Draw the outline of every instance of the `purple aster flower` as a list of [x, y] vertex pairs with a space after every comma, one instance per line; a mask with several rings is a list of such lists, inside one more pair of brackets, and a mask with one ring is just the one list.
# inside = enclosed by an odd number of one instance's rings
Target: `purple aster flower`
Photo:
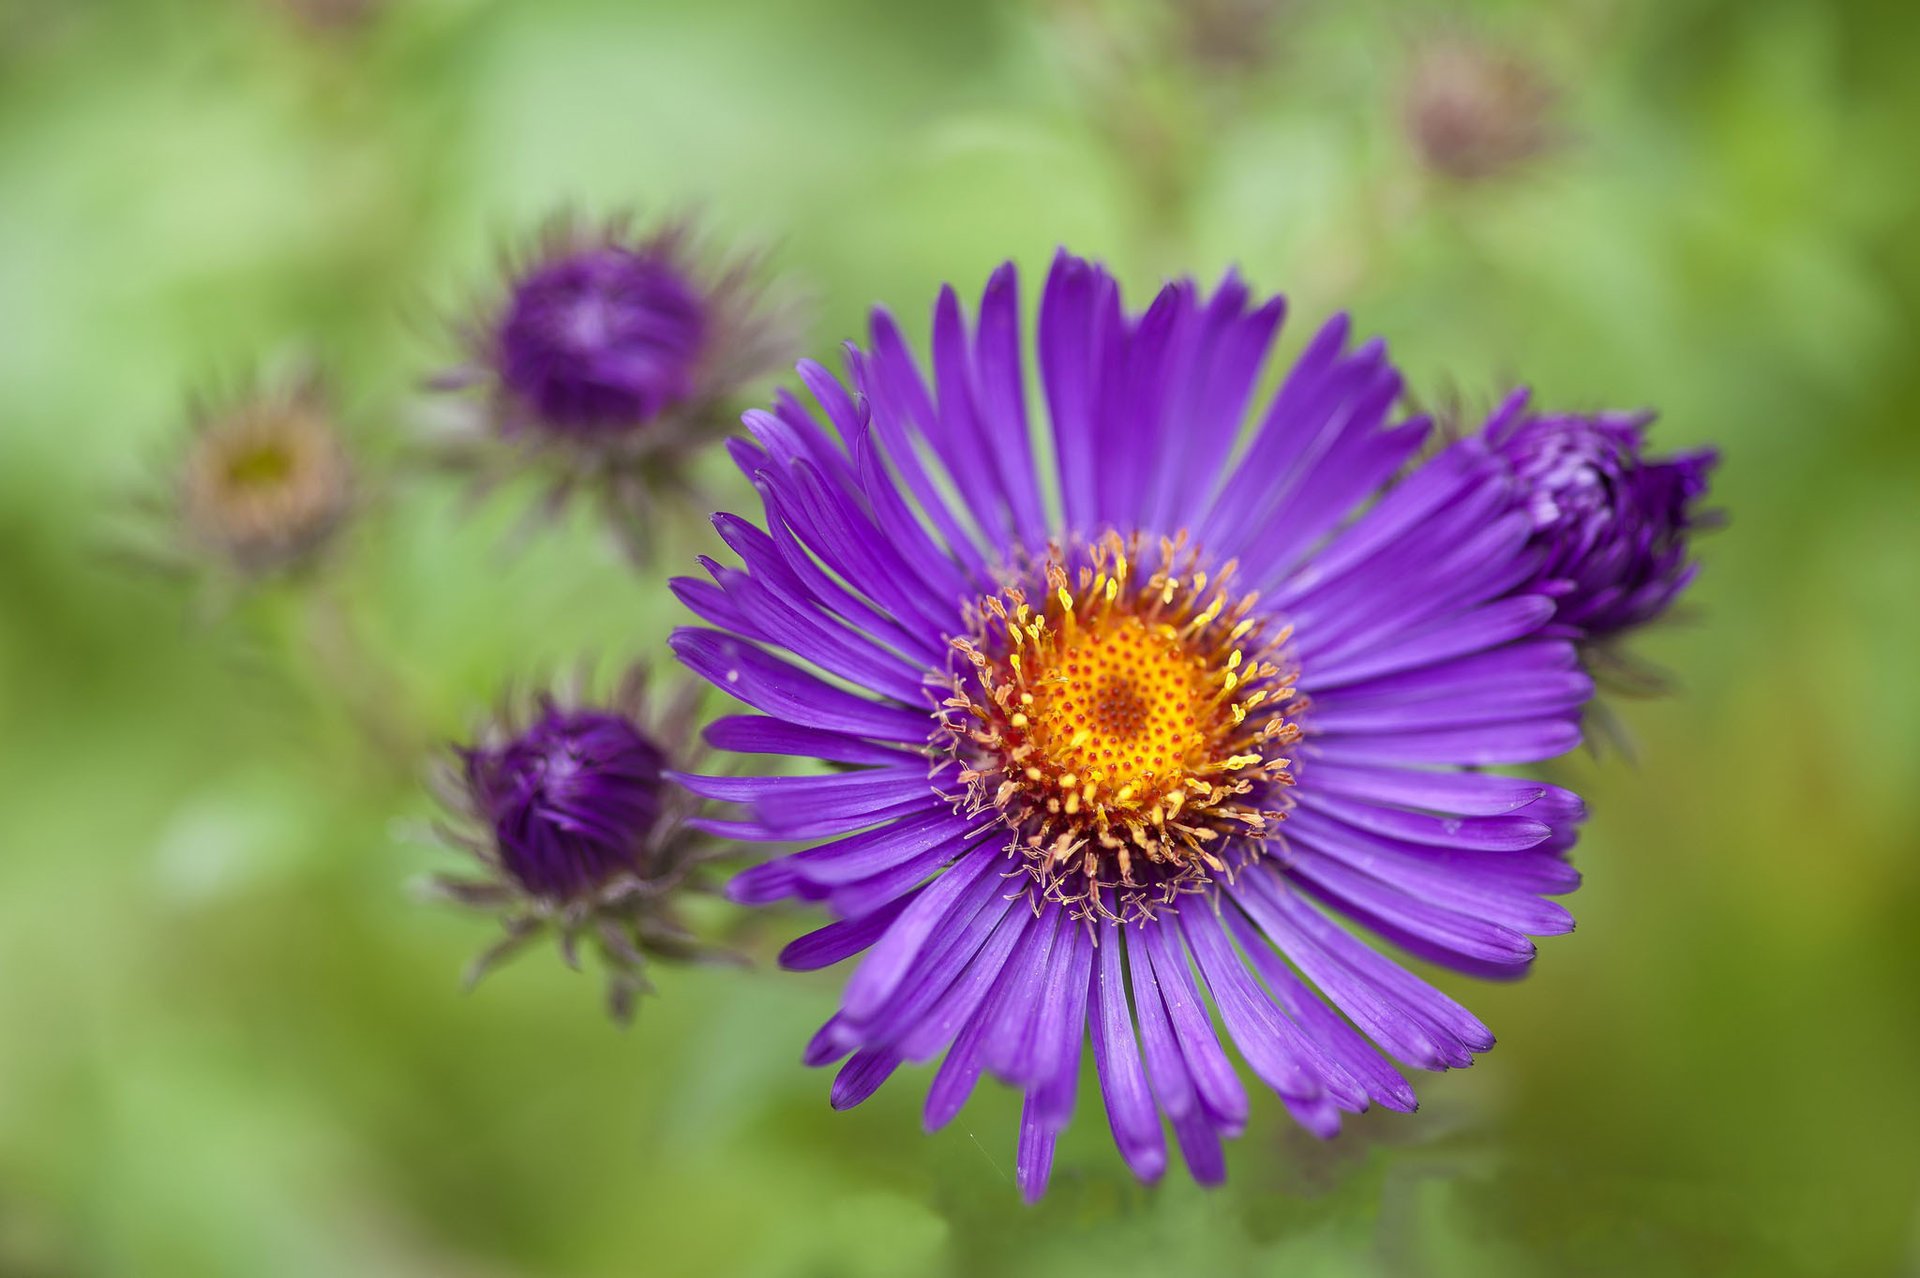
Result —
[[535, 468], [551, 479], [550, 508], [581, 490], [595, 495], [630, 549], [643, 554], [658, 503], [686, 485], [685, 465], [700, 447], [731, 430], [738, 393], [790, 359], [796, 327], [790, 309], [765, 304], [756, 262], [744, 259], [712, 269], [685, 224], [670, 224], [643, 234], [625, 219], [596, 225], [567, 214], [550, 220], [531, 251], [509, 266], [498, 296], [462, 329], [469, 360], [434, 381], [439, 389], [477, 392], [474, 415], [462, 421], [445, 450], [448, 460], [474, 471], [485, 486]]
[[541, 694], [485, 727], [434, 776], [435, 789], [458, 823], [442, 832], [485, 867], [482, 879], [439, 877], [432, 884], [441, 895], [502, 915], [506, 935], [471, 969], [470, 982], [544, 931], [554, 929], [571, 964], [582, 936], [598, 944], [609, 970], [609, 1000], [616, 1019], [627, 1020], [636, 994], [647, 988], [644, 971], [648, 956], [684, 959], [706, 956], [673, 909], [677, 893], [700, 886], [701, 868], [722, 849], [685, 823], [696, 801], [665, 775], [670, 760], [686, 761], [694, 698], [689, 688], [649, 731], [644, 674], [636, 668], [607, 703], [584, 702], [576, 695]]
[[1511, 396], [1484, 428], [1485, 441], [1510, 469], [1518, 484], [1517, 500], [1532, 522], [1534, 545], [1545, 554], [1528, 588], [1556, 597], [1556, 619], [1589, 640], [1604, 641], [1649, 622], [1667, 611], [1696, 575], [1698, 564], [1689, 558], [1691, 533], [1718, 524], [1718, 513], [1699, 510], [1719, 455], [1708, 448], [1665, 458], [1645, 457], [1645, 432], [1651, 413], [1536, 414], [1526, 411], [1526, 391]]
[[1181, 280], [1134, 315], [1105, 269], [1062, 253], [1041, 296], [1036, 347], [1046, 419], [1031, 416], [1015, 270], [996, 271], [971, 323], [950, 288], [934, 308], [930, 371], [881, 311], [845, 385], [813, 362], [798, 370], [839, 438], [794, 397], [744, 419], [753, 437], [730, 445], [764, 502], [764, 524], [720, 514], [716, 527], [743, 564], [674, 583], [684, 603], [719, 629], [681, 629], [672, 644], [689, 667], [760, 713], [720, 718], [706, 735], [724, 750], [827, 761], [830, 774], [682, 778], [698, 794], [743, 805], [740, 818], [705, 826], [741, 838], [811, 844], [736, 877], [729, 891], [741, 902], [818, 901], [838, 919], [785, 949], [786, 967], [816, 969], [864, 954], [835, 1013], [804, 1051], [811, 1065], [845, 1059], [831, 1090], [835, 1107], [857, 1105], [903, 1064], [938, 1061], [924, 1111], [930, 1128], [951, 1120], [985, 1072], [1025, 1092], [1016, 1168], [1025, 1195], [1042, 1193], [1090, 1042], [1114, 1140], [1136, 1175], [1152, 1181], [1166, 1168], [1165, 1127], [1199, 1181], [1224, 1177], [1222, 1142], [1247, 1123], [1249, 1097], [1228, 1045], [1309, 1131], [1331, 1137], [1345, 1112], [1416, 1104], [1394, 1062], [1434, 1070], [1468, 1065], [1494, 1038], [1469, 1011], [1339, 921], [1416, 957], [1484, 976], [1518, 976], [1535, 956], [1531, 939], [1572, 927], [1554, 896], [1577, 885], [1565, 858], [1583, 807], [1567, 790], [1483, 769], [1546, 759], [1575, 746], [1591, 685], [1570, 642], [1545, 631], [1554, 601], [1515, 591], [1543, 562], [1506, 466], [1477, 438], [1452, 445], [1408, 475], [1430, 424], [1390, 420], [1401, 383], [1377, 340], [1351, 347], [1344, 316], [1324, 326], [1240, 436], [1284, 303], [1258, 300], [1231, 274], [1210, 296]]

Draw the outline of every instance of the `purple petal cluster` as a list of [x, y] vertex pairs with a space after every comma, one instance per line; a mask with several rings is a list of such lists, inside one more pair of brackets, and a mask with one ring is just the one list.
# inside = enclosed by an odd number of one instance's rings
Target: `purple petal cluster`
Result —
[[673, 780], [668, 768], [690, 763], [697, 685], [688, 682], [663, 705], [655, 706], [645, 668], [635, 666], [605, 696], [589, 693], [584, 671], [547, 691], [509, 696], [498, 713], [436, 767], [431, 780], [449, 818], [435, 826], [442, 839], [471, 858], [479, 874], [436, 874], [429, 883], [437, 895], [496, 917], [503, 935], [468, 968], [469, 984], [542, 936], [553, 936], [569, 965], [579, 967], [583, 942], [597, 953], [605, 970], [608, 1008], [617, 1021], [629, 1020], [654, 960], [695, 961], [726, 957], [703, 943], [682, 921], [678, 904], [690, 893], [706, 889], [706, 865], [732, 850], [688, 823], [699, 801]]
[[547, 484], [543, 512], [553, 515], [575, 501], [591, 502], [637, 563], [649, 561], [665, 511], [685, 497], [693, 458], [736, 424], [739, 397], [747, 387], [788, 363], [800, 327], [795, 307], [767, 284], [755, 255], [715, 252], [705, 234], [689, 221], [643, 226], [623, 216], [599, 221], [564, 212], [549, 219], [528, 245], [510, 254], [495, 293], [456, 326], [464, 360], [431, 379], [433, 388], [460, 395], [437, 425], [430, 450], [442, 466], [468, 474], [481, 494], [532, 476]]
[[[814, 406], [784, 394], [729, 447], [764, 504], [760, 520], [722, 513], [714, 522], [739, 563], [705, 562], [709, 578], [676, 580], [676, 594], [713, 628], [681, 629], [672, 644], [685, 664], [757, 713], [720, 718], [707, 733], [716, 748], [829, 762], [825, 775], [683, 776], [689, 789], [740, 808], [705, 828], [739, 838], [808, 844], [734, 879], [740, 902], [815, 901], [836, 920], [787, 946], [781, 962], [801, 971], [857, 959], [836, 1012], [804, 1050], [809, 1064], [841, 1063], [831, 1091], [836, 1108], [859, 1104], [903, 1065], [936, 1063], [924, 1108], [929, 1129], [953, 1119], [985, 1073], [1025, 1093], [1016, 1164], [1023, 1193], [1043, 1193], [1089, 1049], [1116, 1146], [1139, 1178], [1159, 1178], [1175, 1152], [1203, 1183], [1225, 1176], [1223, 1144], [1249, 1122], [1249, 1089], [1230, 1052], [1311, 1132], [1331, 1137], [1347, 1112], [1416, 1106], [1401, 1069], [1463, 1068], [1494, 1039], [1479, 1018], [1398, 960], [1403, 953], [1471, 974], [1510, 978], [1528, 969], [1536, 937], [1569, 931], [1573, 920], [1552, 898], [1578, 885], [1566, 857], [1584, 808], [1567, 790], [1486, 769], [1552, 758], [1575, 745], [1592, 685], [1539, 583], [1549, 558], [1513, 467], [1486, 439], [1459, 440], [1417, 466], [1431, 423], [1395, 415], [1402, 383], [1379, 340], [1354, 342], [1344, 315], [1320, 328], [1270, 395], [1255, 395], [1285, 309], [1230, 275], [1210, 292], [1179, 280], [1136, 313], [1103, 267], [1062, 253], [1047, 276], [1029, 349], [1014, 268], [995, 271], [971, 317], [950, 287], [934, 305], [930, 360], [918, 357], [883, 310], [843, 381], [813, 362], [798, 367]], [[1108, 856], [1094, 837], [1040, 849], [1001, 805], [964, 801], [966, 763], [939, 745], [940, 699], [967, 671], [954, 641], [975, 631], [980, 607], [1058, 547], [1067, 555], [1111, 536], [1192, 546], [1284, 642], [1298, 725], [1283, 820], [1191, 849], [1203, 883], [1134, 912], [1054, 899], [1017, 873], [1037, 857]]]
[[590, 434], [638, 429], [695, 392], [697, 367], [711, 323], [705, 298], [662, 245], [605, 243], [586, 246], [542, 263], [514, 282], [497, 337], [498, 372], [505, 386], [533, 410], [520, 421], [558, 432]]
[[1649, 622], [1665, 612], [1692, 581], [1699, 565], [1690, 559], [1690, 533], [1717, 523], [1717, 515], [1699, 510], [1719, 456], [1710, 448], [1659, 459], [1645, 456], [1645, 433], [1651, 414], [1535, 414], [1526, 412], [1523, 392], [1510, 399], [1486, 426], [1485, 439], [1510, 468], [1520, 487], [1519, 499], [1533, 527], [1532, 542], [1545, 555], [1531, 586], [1556, 598], [1556, 619], [1591, 639], [1605, 639]]
[[465, 777], [477, 811], [486, 816], [502, 866], [529, 896], [564, 902], [593, 892], [618, 873], [638, 871], [641, 852], [660, 815], [665, 755], [629, 720], [620, 714], [588, 709], [564, 709], [549, 701], [528, 729], [497, 746], [464, 750]]

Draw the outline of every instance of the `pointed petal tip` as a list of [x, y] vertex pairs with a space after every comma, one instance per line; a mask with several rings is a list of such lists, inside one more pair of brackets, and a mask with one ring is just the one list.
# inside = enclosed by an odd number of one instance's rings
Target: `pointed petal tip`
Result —
[[900, 332], [898, 323], [890, 310], [882, 305], [874, 305], [868, 312], [869, 333], [876, 346], [888, 340], [899, 340]]

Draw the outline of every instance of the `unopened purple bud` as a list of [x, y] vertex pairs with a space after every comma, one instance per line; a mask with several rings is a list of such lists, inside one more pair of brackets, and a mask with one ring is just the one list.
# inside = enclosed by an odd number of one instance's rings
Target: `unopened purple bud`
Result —
[[529, 729], [496, 747], [465, 750], [465, 774], [477, 809], [489, 822], [502, 865], [530, 896], [564, 901], [594, 891], [620, 872], [642, 872], [643, 848], [660, 814], [664, 755], [632, 722], [617, 714], [591, 710], [564, 710], [549, 702]]
[[1715, 514], [1697, 509], [1719, 456], [1711, 448], [1659, 459], [1644, 455], [1647, 414], [1527, 414], [1513, 401], [1487, 426], [1486, 437], [1519, 482], [1519, 498], [1533, 525], [1533, 544], [1545, 552], [1534, 583], [1558, 595], [1558, 620], [1600, 640], [1644, 624], [1664, 613], [1694, 578], [1698, 565], [1690, 559], [1690, 533], [1718, 522]]
[[651, 245], [636, 249], [607, 243], [543, 263], [516, 281], [497, 336], [498, 373], [506, 388], [533, 410], [510, 423], [557, 432], [589, 435], [640, 430], [670, 408], [688, 400], [697, 391], [697, 368], [710, 327], [706, 300], [666, 253]]

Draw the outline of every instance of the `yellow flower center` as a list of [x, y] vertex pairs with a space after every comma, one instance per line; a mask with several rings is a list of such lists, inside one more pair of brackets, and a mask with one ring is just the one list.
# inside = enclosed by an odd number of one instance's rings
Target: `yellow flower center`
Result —
[[297, 462], [292, 450], [283, 441], [255, 441], [237, 449], [225, 462], [226, 480], [232, 490], [259, 490], [279, 487], [295, 475]]
[[1139, 573], [1139, 543], [1110, 535], [1088, 550], [1075, 572], [1055, 552], [1044, 566], [1045, 590], [1032, 602], [1022, 585], [988, 598], [975, 610], [973, 633], [954, 642], [966, 663], [943, 710], [942, 727], [968, 789], [964, 802], [970, 813], [996, 808], [1013, 831], [1010, 842], [1047, 896], [1093, 914], [1141, 913], [1232, 870], [1236, 835], [1254, 842], [1284, 814], [1289, 761], [1279, 752], [1300, 734], [1287, 715], [1294, 679], [1279, 660], [1287, 633], [1268, 635], [1254, 596], [1230, 592], [1231, 562], [1210, 576], [1182, 539], [1160, 542], [1158, 569]]
[[1066, 776], [1104, 796], [1114, 810], [1141, 811], [1157, 805], [1182, 776], [1207, 762], [1212, 746], [1226, 724], [1224, 708], [1211, 702], [1209, 665], [1168, 624], [1151, 625], [1134, 615], [1107, 616], [1093, 629], [1081, 630], [1051, 653], [1045, 667], [1033, 670], [1034, 700], [1009, 725], [1024, 732], [1033, 749], [1031, 761], [1058, 781]]

